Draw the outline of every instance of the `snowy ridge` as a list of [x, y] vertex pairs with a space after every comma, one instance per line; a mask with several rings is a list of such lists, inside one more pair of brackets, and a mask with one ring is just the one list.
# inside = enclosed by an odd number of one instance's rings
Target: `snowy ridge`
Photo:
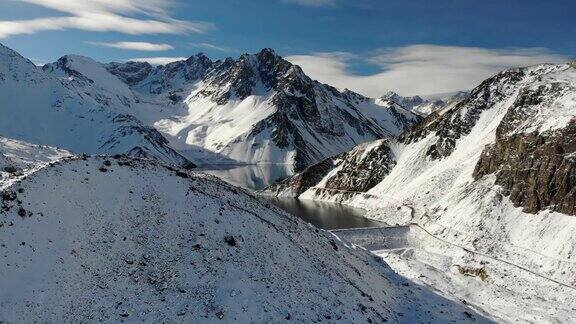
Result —
[[[390, 143], [389, 148], [395, 158], [395, 165], [383, 180], [368, 190], [342, 191], [332, 189], [327, 184], [338, 175], [339, 169], [328, 170], [323, 178], [298, 196], [302, 199], [314, 199], [338, 202], [367, 209], [367, 216], [394, 225], [417, 224], [436, 238], [458, 246], [461, 250], [446, 250], [444, 264], [437, 264], [429, 253], [437, 253], [429, 249], [421, 254], [407, 254], [405, 258], [393, 259], [401, 272], [415, 278], [432, 275], [408, 270], [411, 265], [420, 269], [435, 268], [441, 273], [457, 263], [478, 266], [482, 255], [518, 266], [514, 272], [506, 272], [496, 265], [484, 265], [497, 279], [482, 285], [482, 291], [471, 292], [476, 305], [497, 316], [514, 319], [513, 312], [498, 307], [518, 294], [528, 301], [536, 296], [540, 299], [525, 310], [524, 319], [531, 321], [573, 321], [574, 317], [568, 310], [576, 307], [570, 291], [576, 288], [576, 218], [567, 215], [574, 215], [574, 166], [576, 104], [574, 97], [576, 81], [574, 67], [566, 65], [543, 65], [505, 71], [484, 82], [465, 99], [453, 107], [431, 115], [422, 123], [402, 135], [399, 141]], [[422, 279], [449, 294], [466, 287], [457, 273], [438, 281]], [[512, 275], [519, 285], [506, 285], [506, 278]], [[525, 286], [538, 285], [536, 293], [524, 291]], [[474, 254], [461, 254], [462, 249]], [[555, 286], [548, 295], [549, 285]]]
[[56, 63], [44, 66], [43, 70], [13, 51], [0, 45], [0, 95], [2, 102], [0, 113], [0, 133], [4, 136], [33, 143], [59, 147], [79, 153], [96, 154], [114, 154], [133, 153], [158, 158], [168, 163], [188, 166], [192, 163], [168, 146], [167, 140], [157, 131], [132, 115], [133, 105], [136, 101], [128, 88], [90, 59], [74, 56], [64, 57]]
[[38, 165], [56, 161], [65, 157], [72, 156], [70, 152], [64, 150], [51, 147], [32, 144], [26, 142], [0, 137], [0, 170], [8, 166], [21, 170], [22, 169], [32, 168]]
[[0, 320], [11, 322], [55, 321], [59, 322], [98, 321], [113, 322], [124, 321], [211, 322], [221, 319], [225, 322], [336, 321], [406, 322], [487, 321], [469, 309], [398, 277], [385, 263], [362, 250], [343, 243], [329, 233], [318, 230], [268, 205], [243, 191], [225, 184], [215, 178], [161, 165], [153, 161], [119, 156], [115, 158], [96, 157], [65, 158], [27, 175], [3, 189], [0, 216], [0, 254], [3, 260], [0, 267]]

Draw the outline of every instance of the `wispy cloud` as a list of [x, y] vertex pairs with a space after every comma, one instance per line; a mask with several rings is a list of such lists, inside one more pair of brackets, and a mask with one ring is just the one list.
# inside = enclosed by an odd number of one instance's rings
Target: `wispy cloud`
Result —
[[235, 50], [231, 48], [223, 46], [216, 45], [208, 43], [190, 43], [191, 46], [197, 48], [201, 48], [205, 49], [218, 51], [225, 52], [235, 52]]
[[295, 4], [303, 6], [314, 7], [331, 6], [335, 4], [337, 0], [282, 0], [282, 2]]
[[125, 61], [142, 62], [147, 62], [153, 65], [166, 65], [166, 64], [178, 61], [186, 60], [188, 58], [184, 57], [147, 57], [143, 58], [133, 58]]
[[[306, 73], [317, 80], [342, 88], [348, 88], [373, 97], [380, 96], [390, 90], [406, 95], [421, 95], [445, 93], [461, 90], [468, 90], [478, 85], [481, 81], [506, 68], [531, 65], [548, 62], [552, 63], [565, 62], [569, 59], [542, 48], [520, 48], [492, 49], [473, 47], [441, 46], [433, 45], [413, 45], [404, 47], [383, 49], [361, 55], [357, 54], [338, 52], [291, 56], [286, 58], [291, 62], [301, 66]], [[380, 70], [370, 75], [359, 75], [350, 71], [352, 64], [358, 63], [375, 65]]]
[[170, 50], [175, 48], [172, 45], [166, 44], [160, 44], [145, 42], [115, 42], [111, 43], [103, 42], [86, 42], [86, 43], [98, 46], [108, 47], [113, 48], [126, 50], [149, 51], [165, 51]]
[[[48, 17], [26, 20], [0, 21], [0, 39], [22, 34], [31, 34], [43, 31], [73, 29], [102, 32], [117, 32], [134, 35], [143, 34], [170, 34], [203, 33], [215, 28], [213, 24], [205, 22], [184, 21], [172, 18], [167, 12], [173, 4], [171, 0], [84, 0], [80, 1], [62, 0], [16, 0], [52, 9], [69, 15], [68, 16]], [[139, 15], [147, 18], [134, 18], [129, 15]]]

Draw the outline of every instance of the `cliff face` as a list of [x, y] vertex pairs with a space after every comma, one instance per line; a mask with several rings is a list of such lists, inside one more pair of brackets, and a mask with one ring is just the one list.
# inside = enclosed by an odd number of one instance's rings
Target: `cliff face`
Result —
[[518, 134], [508, 137], [498, 138], [495, 144], [485, 149], [474, 171], [474, 178], [478, 179], [487, 174], [495, 173], [496, 178], [495, 183], [503, 188], [504, 194], [508, 196], [517, 207], [523, 207], [524, 212], [533, 213], [546, 209], [576, 216], [576, 122], [572, 122], [569, 126], [561, 130], [545, 133]]
[[[495, 143], [485, 148], [474, 172], [474, 178], [478, 179], [487, 174], [495, 173], [496, 184], [502, 187], [505, 194], [509, 196], [515, 206], [522, 207], [525, 212], [534, 213], [546, 209], [572, 215], [576, 215], [576, 119], [572, 119], [565, 127], [544, 131], [520, 132], [527, 127], [530, 131], [530, 125], [525, 125], [527, 120], [533, 119], [541, 114], [538, 107], [553, 107], [562, 103], [562, 98], [572, 97], [576, 90], [574, 86], [565, 82], [554, 82], [523, 89], [512, 106], [504, 117], [497, 130]], [[561, 113], [569, 113], [568, 109], [561, 109]]]
[[348, 154], [342, 155], [342, 161], [338, 170], [334, 175], [327, 180], [324, 188], [344, 191], [365, 192], [375, 186], [385, 178], [396, 164], [395, 157], [389, 146], [389, 142], [384, 140], [368, 146], [364, 145], [357, 148]]
[[[365, 192], [374, 187], [388, 175], [396, 163], [396, 158], [391, 148], [389, 140], [381, 140], [360, 145], [350, 151], [325, 160], [309, 167], [297, 174], [265, 189], [265, 193], [280, 196], [286, 196], [297, 197], [311, 188], [325, 192], [339, 193], [353, 195], [359, 192]], [[320, 188], [313, 188], [320, 184], [325, 177]]]
[[326, 176], [334, 166], [334, 159], [330, 158], [308, 167], [296, 175], [274, 184], [265, 189], [265, 193], [274, 196], [282, 196], [297, 197], [304, 192], [314, 186]]

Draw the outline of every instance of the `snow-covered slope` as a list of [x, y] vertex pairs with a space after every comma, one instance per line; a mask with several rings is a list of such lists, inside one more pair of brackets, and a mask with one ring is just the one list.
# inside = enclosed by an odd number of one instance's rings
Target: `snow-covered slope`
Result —
[[[554, 289], [576, 289], [576, 220], [575, 216], [576, 182], [576, 126], [576, 69], [569, 65], [542, 65], [505, 71], [487, 80], [471, 92], [470, 96], [455, 106], [432, 114], [420, 124], [379, 150], [392, 160], [384, 164], [386, 172], [382, 180], [368, 189], [359, 190], [351, 184], [367, 182], [372, 175], [382, 176], [382, 167], [372, 167], [371, 172], [346, 175], [337, 166], [324, 169], [317, 181], [295, 191], [289, 178], [268, 192], [284, 195], [299, 194], [300, 198], [335, 201], [369, 209], [367, 216], [393, 224], [416, 224], [438, 238], [472, 252], [513, 264], [539, 276], [543, 283], [558, 282], [560, 286]], [[367, 160], [365, 155], [381, 145], [361, 147], [340, 158], [350, 161], [357, 160], [357, 167], [369, 165], [370, 161], [381, 159], [381, 154]], [[559, 301], [567, 309], [575, 307], [569, 300], [538, 294], [551, 308], [543, 313], [543, 318], [562, 321], [571, 320], [554, 313], [553, 305]], [[469, 262], [475, 258], [456, 254], [449, 257], [447, 262]], [[530, 286], [529, 282], [504, 288], [523, 295], [523, 287]], [[494, 312], [502, 311], [485, 295], [479, 300], [492, 305]], [[542, 312], [535, 307], [527, 312]], [[340, 177], [347, 181], [333, 181]], [[514, 280], [523, 280], [523, 275]]]
[[125, 82], [146, 101], [173, 108], [171, 113], [148, 120], [170, 139], [171, 144], [184, 152], [194, 147], [201, 147], [223, 156], [239, 161], [251, 163], [285, 163], [301, 168], [347, 150], [361, 143], [380, 138], [395, 136], [421, 119], [418, 116], [399, 106], [383, 106], [371, 99], [349, 91], [341, 92], [334, 88], [312, 80], [303, 73], [301, 69], [278, 56], [270, 49], [265, 49], [254, 55], [245, 54], [236, 60], [230, 58], [214, 62], [200, 54], [186, 60], [154, 68], [145, 63], [110, 63], [106, 68]]
[[[98, 75], [102, 79], [90, 79], [85, 77], [83, 69], [94, 64], [85, 64], [91, 60], [77, 56], [64, 57], [56, 63], [44, 66], [44, 70], [38, 67], [12, 50], [0, 45], [0, 135], [33, 143], [61, 147], [75, 152], [93, 154], [106, 154], [127, 153], [138, 156], [152, 156], [174, 164], [190, 165], [189, 161], [169, 147], [165, 138], [153, 128], [145, 125], [130, 113], [131, 103], [135, 100], [130, 97], [130, 90], [105, 70], [91, 71], [90, 75]], [[96, 86], [105, 84], [107, 88], [103, 89]]]
[[285, 321], [406, 322], [486, 321], [471, 310], [399, 277], [383, 262], [361, 249], [343, 244], [336, 238], [280, 211], [249, 194], [214, 178], [164, 166], [154, 161], [118, 156], [114, 158], [100, 157], [66, 158], [2, 184], [2, 207], [0, 214], [0, 321], [5, 322], [209, 322], [281, 322]]

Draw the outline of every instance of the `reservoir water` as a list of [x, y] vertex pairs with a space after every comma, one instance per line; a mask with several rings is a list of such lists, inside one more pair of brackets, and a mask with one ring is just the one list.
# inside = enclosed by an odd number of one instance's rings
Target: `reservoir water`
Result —
[[[269, 198], [271, 203], [315, 226], [327, 230], [338, 229], [357, 228], [382, 226], [379, 222], [364, 217], [364, 210], [350, 207], [338, 204], [288, 198]], [[284, 165], [225, 165], [205, 166], [200, 167], [197, 171], [211, 174], [218, 177], [231, 184], [251, 190], [260, 190], [275, 182], [288, 177], [295, 173], [290, 166]]]

